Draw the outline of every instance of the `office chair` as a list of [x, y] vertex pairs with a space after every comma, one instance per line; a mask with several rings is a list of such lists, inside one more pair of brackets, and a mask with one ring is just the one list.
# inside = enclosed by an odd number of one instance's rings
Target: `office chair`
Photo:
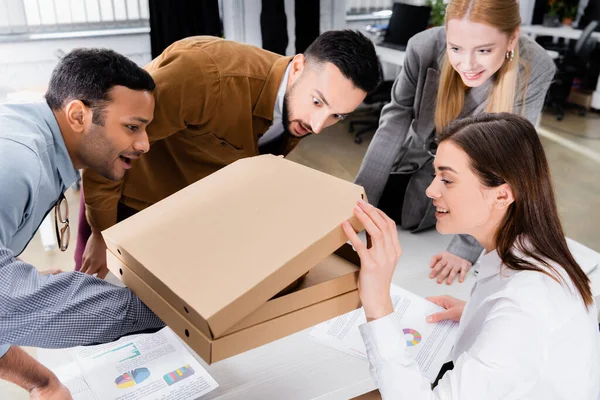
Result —
[[[378, 127], [379, 123], [379, 117], [383, 106], [391, 101], [391, 91], [394, 81], [382, 81], [374, 90], [365, 97], [363, 103], [372, 107], [367, 118], [351, 120], [349, 124], [349, 131], [354, 134], [354, 140], [356, 144], [362, 143], [362, 135], [371, 131], [375, 131]], [[357, 126], [361, 126], [363, 127], [357, 130]]]
[[[392, 10], [392, 14], [382, 42], [378, 43], [378, 46], [388, 47], [400, 51], [405, 51], [408, 40], [416, 34], [428, 28], [431, 10], [431, 7], [425, 6], [417, 6], [400, 3], [394, 3]], [[394, 81], [383, 81], [375, 90], [368, 94], [363, 102], [365, 104], [374, 106], [370, 114], [369, 118], [352, 120], [349, 125], [350, 133], [354, 133], [354, 139], [355, 143], [360, 144], [362, 140], [361, 136], [366, 133], [377, 129], [379, 122], [379, 116], [383, 106], [391, 101], [391, 91]], [[364, 126], [360, 129], [356, 129], [359, 125]]]
[[425, 6], [418, 6], [401, 3], [394, 3], [391, 16], [382, 42], [377, 45], [403, 51], [406, 50], [406, 46], [409, 39], [416, 34], [428, 28], [431, 11], [431, 7]]
[[[548, 98], [551, 106], [555, 112], [556, 118], [559, 122], [564, 118], [567, 102], [575, 77], [585, 77], [590, 67], [592, 53], [596, 46], [597, 42], [591, 35], [598, 26], [598, 21], [593, 20], [589, 23], [583, 31], [581, 36], [573, 47], [565, 48], [561, 50], [557, 49], [561, 54], [557, 62], [557, 73], [555, 79], [550, 89]], [[582, 107], [579, 113], [583, 116], [586, 110]]]

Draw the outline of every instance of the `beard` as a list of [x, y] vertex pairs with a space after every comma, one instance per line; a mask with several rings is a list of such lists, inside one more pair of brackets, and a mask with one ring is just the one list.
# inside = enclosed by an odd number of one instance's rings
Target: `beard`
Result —
[[92, 123], [90, 127], [90, 131], [86, 133], [79, 147], [79, 156], [86, 168], [90, 169], [107, 179], [114, 181], [121, 180], [124, 174], [120, 174], [115, 171], [114, 163], [118, 157], [118, 152], [116, 152], [111, 144], [108, 140], [103, 126]]
[[[291, 109], [290, 103], [291, 103], [290, 99], [292, 95], [294, 87], [292, 86], [286, 93], [284, 97], [282, 112], [282, 116], [283, 134], [286, 141], [290, 138], [301, 139], [312, 135], [312, 132], [302, 136], [297, 136], [291, 133], [290, 126], [293, 121], [301, 123], [301, 121], [297, 120], [290, 121], [290, 117]], [[308, 124], [302, 124], [306, 126]]]

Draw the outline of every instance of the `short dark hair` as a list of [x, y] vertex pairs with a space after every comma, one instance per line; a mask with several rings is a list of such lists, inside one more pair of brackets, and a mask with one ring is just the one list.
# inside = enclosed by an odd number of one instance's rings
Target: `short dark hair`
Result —
[[61, 109], [67, 102], [76, 99], [80, 100], [94, 111], [93, 122], [98, 125], [104, 125], [103, 110], [109, 100], [108, 91], [115, 86], [123, 86], [133, 90], [154, 91], [155, 84], [150, 74], [128, 58], [109, 49], [82, 49], [73, 50], [62, 58], [53, 71], [45, 97], [48, 104], [53, 110]]
[[373, 42], [360, 32], [346, 29], [344, 30], [333, 30], [325, 32], [319, 36], [315, 40], [307, 49], [303, 54], [308, 61], [329, 62], [336, 66], [342, 73], [347, 78], [351, 80], [355, 86], [368, 93], [373, 91], [382, 79], [381, 66], [377, 56]]

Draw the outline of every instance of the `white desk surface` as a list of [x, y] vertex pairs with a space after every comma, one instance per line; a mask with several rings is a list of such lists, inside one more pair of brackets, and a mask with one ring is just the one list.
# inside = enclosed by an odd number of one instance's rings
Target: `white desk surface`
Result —
[[[220, 385], [216, 390], [204, 396], [201, 400], [216, 399], [244, 399], [251, 400], [281, 398], [292, 400], [318, 399], [323, 400], [345, 400], [374, 390], [375, 386], [370, 377], [367, 361], [339, 352], [309, 339], [310, 328], [279, 340], [209, 366], [200, 358], [196, 357]], [[449, 286], [429, 279], [429, 261], [433, 255], [445, 249], [451, 238], [432, 231], [416, 234], [398, 231], [404, 251], [394, 278], [394, 283], [424, 297], [434, 295], [448, 294], [459, 298], [466, 299], [475, 280], [473, 274], [469, 272], [464, 284], [455, 283]], [[59, 350], [40, 350], [37, 355], [41, 362], [52, 368], [69, 362], [67, 352]]]
[[[569, 27], [564, 26], [556, 27], [548, 27], [541, 25], [522, 25], [521, 28], [521, 32], [529, 35], [534, 37], [539, 36], [545, 36], [560, 37], [568, 39], [578, 40], [582, 33], [582, 30], [576, 29]], [[600, 41], [600, 32], [593, 32], [591, 36]]]
[[376, 45], [376, 52], [381, 62], [385, 62], [399, 66], [403, 66], [404, 59], [405, 55], [405, 51], [398, 50], [382, 46]]

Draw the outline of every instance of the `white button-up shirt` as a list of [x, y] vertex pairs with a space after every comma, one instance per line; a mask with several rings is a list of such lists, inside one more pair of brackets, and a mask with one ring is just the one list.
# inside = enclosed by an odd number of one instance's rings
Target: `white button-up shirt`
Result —
[[273, 122], [270, 128], [259, 138], [258, 143], [259, 146], [265, 145], [279, 138], [283, 134], [284, 130], [282, 118], [283, 118], [283, 109], [289, 74], [291, 66], [291, 62], [286, 69], [284, 76], [280, 84], [274, 107]]
[[600, 351], [596, 304], [586, 309], [581, 298], [564, 271], [558, 270], [567, 277], [568, 286], [561, 285], [543, 273], [530, 271], [513, 271], [503, 266], [498, 254], [494, 251], [482, 256], [476, 283], [461, 317], [458, 338], [453, 351], [454, 369], [447, 372], [433, 391], [428, 380], [423, 377], [416, 362], [406, 355], [401, 324], [396, 313], [360, 326], [368, 354], [372, 376], [384, 399], [418, 399], [503, 400], [516, 399], [539, 400], [563, 399], [568, 400], [600, 400]]

